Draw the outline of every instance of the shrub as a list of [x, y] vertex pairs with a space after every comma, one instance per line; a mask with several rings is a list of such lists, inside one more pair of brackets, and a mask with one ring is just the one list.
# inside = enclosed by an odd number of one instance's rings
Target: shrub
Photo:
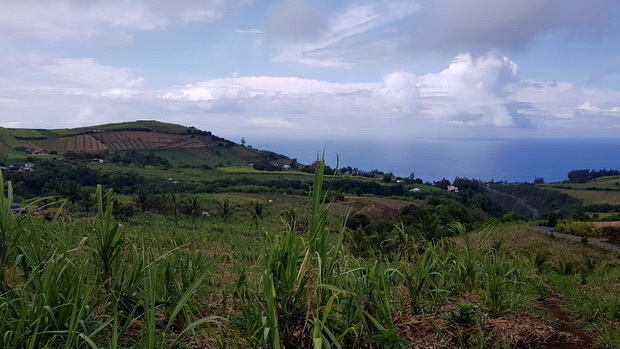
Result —
[[620, 227], [606, 226], [608, 227], [604, 227], [599, 230], [600, 234], [600, 235], [607, 236], [608, 238], [608, 242], [614, 244], [619, 244], [620, 242]]
[[568, 234], [584, 237], [594, 237], [598, 235], [598, 234], [593, 228], [591, 224], [586, 222], [563, 222], [558, 224], [555, 228], [557, 232]]

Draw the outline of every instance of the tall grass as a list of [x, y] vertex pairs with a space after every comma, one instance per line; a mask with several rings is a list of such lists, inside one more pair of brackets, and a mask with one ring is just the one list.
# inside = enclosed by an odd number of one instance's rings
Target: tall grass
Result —
[[[432, 219], [420, 222], [424, 234], [412, 236], [403, 224], [396, 224], [390, 251], [374, 246], [359, 256], [355, 243], [365, 240], [364, 231], [347, 232], [342, 220], [329, 215], [323, 179], [324, 160], [318, 162], [307, 212], [289, 210], [280, 217], [266, 217], [261, 226], [266, 235], [259, 239], [247, 235], [248, 223], [207, 218], [196, 219], [198, 235], [192, 228], [191, 218], [181, 217], [178, 223], [151, 212], [121, 225], [114, 219], [112, 190], [96, 189], [97, 215], [92, 221], [39, 221], [29, 215], [15, 216], [9, 209], [13, 200], [11, 184], [0, 180], [0, 210], [0, 232], [4, 251], [0, 296], [0, 348], [143, 348], [196, 347], [309, 348], [406, 347], [402, 322], [428, 324], [448, 347], [510, 347], [509, 337], [494, 337], [485, 330], [485, 320], [525, 310], [535, 295], [544, 275], [545, 281], [568, 296], [571, 306], [590, 322], [601, 346], [612, 347], [618, 343], [620, 308], [616, 286], [620, 276], [615, 266], [619, 262], [589, 251], [579, 244], [562, 265], [557, 250], [543, 245], [540, 239], [532, 242], [536, 249], [521, 247], [527, 236], [520, 230], [502, 226], [501, 235], [494, 228], [469, 233], [461, 223], [448, 225], [454, 238], [444, 239]], [[342, 245], [345, 233], [350, 240], [352, 248]]]

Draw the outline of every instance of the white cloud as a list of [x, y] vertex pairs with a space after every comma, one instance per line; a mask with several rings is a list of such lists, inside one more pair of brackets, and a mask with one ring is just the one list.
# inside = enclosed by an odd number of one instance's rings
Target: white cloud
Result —
[[104, 27], [132, 30], [148, 30], [163, 29], [172, 23], [205, 22], [216, 20], [231, 8], [244, 5], [246, 1], [220, 0], [180, 0], [172, 2], [167, 0], [91, 0], [87, 1], [75, 0], [3, 0], [0, 6], [0, 31], [5, 37], [18, 38], [32, 38], [48, 40], [83, 40], [94, 36], [103, 31]]
[[596, 113], [609, 114], [616, 114], [620, 116], [620, 106], [617, 106], [609, 108], [602, 108], [587, 101], [577, 107], [577, 110], [580, 111]]
[[52, 64], [42, 66], [42, 70], [52, 75], [54, 79], [62, 80], [82, 86], [87, 86], [99, 88], [104, 88], [109, 86], [138, 87], [142, 87], [146, 85], [145, 79], [140, 77], [134, 78], [132, 72], [126, 68], [117, 68], [96, 63], [92, 58], [70, 59], [58, 59]]
[[342, 13], [332, 14], [328, 19], [322, 18], [316, 21], [311, 35], [298, 35], [288, 44], [278, 46], [279, 53], [271, 60], [275, 62], [294, 62], [302, 64], [329, 67], [348, 66], [360, 52], [369, 53], [369, 45], [376, 45], [377, 41], [381, 41], [386, 34], [380, 34], [378, 38], [373, 37], [382, 26], [395, 22], [416, 12], [419, 7], [411, 1], [395, 0], [390, 1], [372, 2], [368, 1], [364, 4], [355, 3], [347, 6]]
[[250, 28], [252, 29], [239, 29], [235, 30], [236, 33], [243, 34], [262, 34], [264, 33], [262, 30], [254, 28]]
[[213, 79], [188, 85], [159, 88], [151, 87], [130, 69], [103, 65], [90, 58], [73, 59], [61, 58], [29, 71], [30, 79], [0, 78], [0, 119], [3, 125], [43, 128], [71, 127], [144, 118], [198, 125], [202, 122], [233, 130], [240, 127], [246, 132], [261, 130], [286, 129], [287, 134], [307, 135], [313, 132], [350, 133], [365, 132], [370, 129], [385, 128], [396, 134], [404, 134], [417, 125], [433, 122], [439, 125], [462, 125], [517, 128], [523, 127], [583, 129], [617, 127], [620, 114], [620, 91], [600, 89], [583, 89], [569, 83], [526, 80], [519, 79], [517, 65], [507, 58], [494, 55], [474, 57], [468, 53], [455, 57], [446, 68], [438, 72], [418, 76], [406, 71], [398, 71], [384, 75], [382, 81], [361, 83], [339, 83], [293, 77], [256, 76]]
[[272, 118], [250, 118], [247, 123], [250, 125], [268, 128], [274, 128], [278, 129], [285, 128], [291, 128], [292, 125], [290, 119]]

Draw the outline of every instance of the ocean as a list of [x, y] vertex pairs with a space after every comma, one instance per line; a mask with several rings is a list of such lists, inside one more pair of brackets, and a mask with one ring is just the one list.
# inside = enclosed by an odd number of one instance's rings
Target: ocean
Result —
[[371, 140], [298, 140], [258, 139], [253, 142], [254, 148], [269, 150], [295, 158], [301, 163], [308, 164], [324, 153], [328, 165], [335, 168], [337, 155], [339, 159], [339, 167], [349, 166], [363, 170], [378, 169], [402, 177], [408, 177], [411, 173], [425, 181], [436, 181], [445, 178], [451, 180], [458, 176], [488, 181], [533, 182], [535, 177], [542, 177], [547, 182], [556, 182], [566, 180], [568, 171], [575, 169], [620, 169], [620, 139], [581, 139], [577, 140], [551, 139], [491, 140], [487, 139], [383, 141]]

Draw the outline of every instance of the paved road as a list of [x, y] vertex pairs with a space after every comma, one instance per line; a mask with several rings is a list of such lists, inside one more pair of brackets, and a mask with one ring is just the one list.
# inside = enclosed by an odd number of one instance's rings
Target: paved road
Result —
[[[553, 228], [540, 226], [529, 227], [532, 229], [538, 231], [547, 235], [551, 235], [551, 232], [556, 237], [567, 239], [572, 241], [581, 242], [582, 238], [578, 236], [556, 232], [555, 232]], [[608, 243], [595, 240], [589, 239], [588, 244], [612, 251], [620, 252], [620, 246], [613, 245]]]

